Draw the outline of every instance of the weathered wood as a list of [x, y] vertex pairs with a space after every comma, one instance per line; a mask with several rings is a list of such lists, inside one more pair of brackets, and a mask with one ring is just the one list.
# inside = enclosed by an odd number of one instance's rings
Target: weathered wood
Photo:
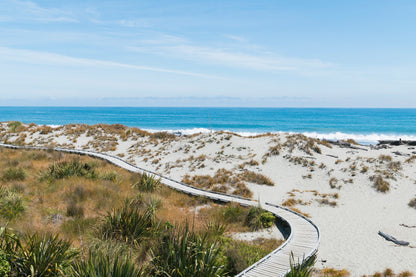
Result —
[[398, 245], [407, 246], [410, 244], [410, 243], [406, 241], [402, 241], [398, 240], [394, 237], [388, 234], [384, 233], [380, 231], [377, 233], [384, 238], [389, 241], [391, 241], [396, 244]]

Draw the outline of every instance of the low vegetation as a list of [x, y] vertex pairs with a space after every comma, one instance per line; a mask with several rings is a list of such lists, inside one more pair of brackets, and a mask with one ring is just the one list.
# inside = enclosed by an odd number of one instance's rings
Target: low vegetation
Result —
[[411, 199], [408, 204], [410, 208], [411, 207], [416, 209], [416, 197], [412, 199]]
[[[7, 226], [0, 231], [0, 276], [189, 276], [228, 276], [236, 274], [277, 247], [282, 241], [266, 239], [250, 242], [232, 240], [230, 234], [269, 227], [274, 223], [274, 216], [259, 207], [247, 208], [235, 204], [219, 205], [204, 198], [188, 196], [160, 185], [160, 180], [154, 176], [136, 174], [118, 170], [106, 162], [78, 156], [53, 152], [9, 150], [0, 149], [3, 158], [0, 162], [0, 168], [25, 168], [25, 179], [1, 177], [0, 202], [0, 226]], [[217, 179], [227, 175], [224, 171]], [[203, 207], [196, 212], [199, 206]]]
[[390, 183], [384, 180], [382, 176], [380, 175], [376, 175], [369, 178], [373, 181], [375, 189], [380, 192], [385, 193], [389, 191], [390, 189]]

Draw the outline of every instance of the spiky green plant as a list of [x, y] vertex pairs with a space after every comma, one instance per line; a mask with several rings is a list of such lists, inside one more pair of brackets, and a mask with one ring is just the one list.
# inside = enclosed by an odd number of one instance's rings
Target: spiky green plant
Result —
[[70, 162], [64, 161], [56, 163], [52, 163], [48, 168], [42, 175], [40, 179], [42, 180], [46, 180], [50, 182], [56, 179], [61, 179], [71, 177], [73, 176], [82, 177], [93, 179], [97, 179], [98, 175], [95, 171], [93, 165], [89, 163], [82, 163], [79, 159], [74, 159]]
[[67, 271], [71, 269], [73, 259], [78, 253], [70, 249], [71, 243], [68, 241], [60, 239], [57, 235], [48, 234], [42, 236], [38, 234], [20, 236], [7, 229], [2, 229], [0, 237], [0, 248], [6, 255], [11, 268], [11, 275], [14, 276], [48, 277], [57, 276], [63, 276]]
[[138, 207], [134, 205], [130, 205], [130, 201], [127, 200], [121, 208], [114, 209], [113, 211], [105, 216], [103, 223], [98, 233], [105, 239], [114, 239], [134, 244], [145, 238], [150, 236], [152, 233], [152, 228], [155, 224], [153, 215], [154, 214], [148, 211], [143, 211]]
[[286, 274], [286, 276], [284, 277], [311, 277], [313, 272], [313, 268], [315, 264], [316, 260], [316, 254], [312, 255], [309, 259], [304, 259], [301, 261], [295, 261], [295, 259], [293, 253], [291, 253], [290, 264], [290, 272]]
[[116, 255], [115, 256], [111, 256], [100, 251], [93, 250], [91, 249], [87, 258], [83, 260], [78, 261], [74, 266], [73, 275], [75, 277], [113, 277], [142, 277], [147, 276], [145, 268], [141, 268], [134, 264], [134, 263], [129, 257]]
[[25, 208], [22, 198], [20, 195], [7, 189], [0, 187], [0, 217], [9, 220], [13, 220], [24, 212]]
[[160, 177], [158, 180], [155, 175], [149, 175], [145, 173], [143, 173], [139, 181], [132, 186], [142, 191], [149, 192], [154, 192], [159, 186], [161, 182]]
[[152, 263], [154, 268], [151, 276], [182, 277], [192, 277], [225, 276], [224, 258], [217, 241], [212, 242], [208, 240], [207, 235], [200, 235], [190, 230], [187, 225], [183, 228], [169, 228], [160, 240], [159, 244], [155, 248], [153, 252], [153, 258]]

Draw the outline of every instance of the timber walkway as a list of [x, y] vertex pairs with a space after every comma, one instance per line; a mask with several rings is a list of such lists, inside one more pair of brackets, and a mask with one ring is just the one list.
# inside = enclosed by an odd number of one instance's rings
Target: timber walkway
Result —
[[74, 149], [54, 148], [30, 146], [18, 146], [0, 143], [0, 146], [8, 148], [17, 149], [51, 150], [90, 156], [108, 161], [108, 162], [132, 172], [151, 174], [161, 178], [161, 182], [167, 186], [179, 191], [196, 196], [203, 196], [217, 201], [226, 202], [235, 202], [245, 206], [257, 206], [261, 204], [262, 208], [270, 212], [283, 221], [290, 227], [290, 234], [286, 241], [279, 247], [266, 256], [237, 275], [237, 277], [276, 277], [285, 276], [290, 270], [290, 261], [292, 253], [295, 262], [302, 261], [311, 257], [317, 251], [320, 240], [320, 235], [319, 228], [308, 218], [287, 208], [269, 203], [261, 203], [243, 197], [221, 193], [203, 190], [171, 179], [154, 172], [139, 167], [125, 161], [118, 157], [103, 153], [91, 151]]

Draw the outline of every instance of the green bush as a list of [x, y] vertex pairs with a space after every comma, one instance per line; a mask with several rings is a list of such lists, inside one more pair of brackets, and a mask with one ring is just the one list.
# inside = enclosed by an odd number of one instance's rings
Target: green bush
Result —
[[222, 208], [221, 211], [222, 220], [227, 223], [242, 222], [246, 216], [246, 212], [244, 208], [238, 204], [232, 203]]
[[146, 276], [144, 268], [140, 268], [128, 257], [121, 255], [117, 255], [111, 256], [102, 252], [91, 249], [87, 258], [77, 262], [74, 267], [73, 276], [80, 277], [104, 277], [108, 276], [115, 277], [141, 277]]
[[92, 179], [96, 179], [99, 175], [95, 172], [93, 164], [88, 163], [83, 163], [76, 159], [73, 159], [71, 162], [65, 161], [60, 162], [51, 164], [48, 168], [43, 174], [42, 178], [40, 179], [45, 180], [52, 181], [56, 179], [61, 179], [75, 176], [78, 177], [83, 177]]
[[18, 127], [22, 125], [22, 123], [18, 121], [12, 121], [8, 123], [8, 127], [9, 127], [11, 132], [15, 132], [17, 128]]
[[275, 217], [271, 213], [264, 210], [260, 207], [251, 207], [249, 211], [246, 218], [246, 225], [250, 227], [253, 230], [259, 230], [259, 229], [271, 227], [275, 219]]
[[154, 175], [149, 175], [145, 173], [143, 173], [139, 181], [132, 186], [142, 191], [149, 192], [154, 192], [160, 186], [161, 180], [156, 178]]
[[232, 240], [231, 238], [222, 238], [223, 251], [226, 257], [227, 270], [232, 277], [237, 274], [246, 268], [250, 265], [256, 262], [268, 254], [270, 251], [264, 248], [260, 245], [257, 245], [249, 242]]
[[8, 277], [10, 273], [11, 269], [10, 265], [8, 261], [6, 253], [2, 250], [0, 248], [0, 276]]
[[8, 230], [3, 228], [0, 238], [0, 249], [2, 249], [6, 255], [11, 269], [11, 276], [21, 276], [44, 277], [61, 276], [72, 268], [72, 261], [78, 254], [70, 249], [71, 243], [68, 241], [59, 239], [57, 235], [45, 235], [41, 236], [37, 234], [20, 236]]
[[10, 167], [12, 168], [7, 168], [3, 171], [3, 175], [2, 179], [5, 181], [21, 181], [25, 180], [26, 176], [26, 172], [21, 168], [16, 168]]
[[310, 258], [306, 260], [301, 261], [295, 261], [293, 254], [294, 253], [291, 253], [290, 266], [291, 267], [290, 272], [285, 275], [285, 277], [309, 277], [313, 276], [313, 268], [315, 264], [316, 260], [316, 254], [314, 255]]
[[152, 233], [152, 228], [155, 224], [153, 214], [148, 211], [141, 211], [136, 205], [130, 205], [130, 201], [126, 201], [123, 207], [113, 210], [113, 213], [108, 213], [105, 217], [99, 233], [104, 239], [114, 239], [134, 244], [138, 243], [143, 239], [150, 236]]
[[208, 240], [206, 235], [200, 235], [194, 232], [190, 231], [188, 225], [183, 228], [168, 228], [165, 233], [161, 236], [160, 242], [154, 247], [152, 263], [153, 267], [152, 276], [169, 276], [173, 277], [186, 276], [193, 276], [197, 277], [201, 276], [225, 276], [224, 257], [217, 241], [212, 242]]
[[20, 195], [3, 188], [0, 188], [0, 217], [5, 218], [3, 219], [11, 220], [17, 217], [22, 213], [24, 212], [25, 208], [23, 201]]

